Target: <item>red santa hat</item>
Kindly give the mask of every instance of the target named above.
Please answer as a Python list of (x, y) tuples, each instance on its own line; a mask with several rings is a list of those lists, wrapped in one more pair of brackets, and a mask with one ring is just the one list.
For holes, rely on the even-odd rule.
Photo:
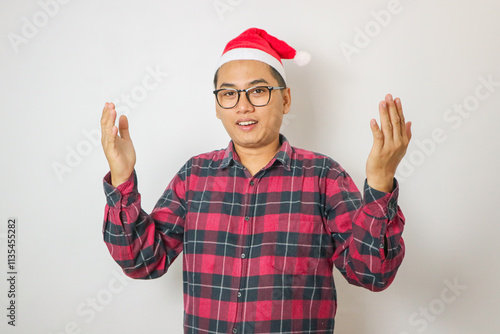
[(264, 30), (256, 28), (250, 28), (231, 41), (227, 44), (219, 61), (217, 68), (230, 61), (235, 60), (257, 60), (265, 63), (277, 70), (286, 82), (285, 72), (281, 59), (293, 59), (298, 66), (303, 66), (309, 63), (311, 57), (309, 53), (302, 51), (297, 51), (285, 42), (270, 35)]

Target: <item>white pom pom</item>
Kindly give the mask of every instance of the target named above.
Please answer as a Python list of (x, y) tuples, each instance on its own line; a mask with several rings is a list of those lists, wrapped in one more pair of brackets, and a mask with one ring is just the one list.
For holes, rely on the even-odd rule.
[(297, 51), (295, 56), (293, 60), (298, 66), (304, 66), (308, 64), (310, 62), (311, 58), (311, 54), (305, 51)]

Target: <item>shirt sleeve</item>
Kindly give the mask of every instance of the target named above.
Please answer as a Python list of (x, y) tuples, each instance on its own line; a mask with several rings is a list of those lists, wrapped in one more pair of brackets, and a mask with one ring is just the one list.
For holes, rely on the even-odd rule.
[(397, 203), (399, 186), (395, 178), (392, 193), (381, 192), (369, 187), (365, 180), (363, 198), (352, 180), (345, 170), (334, 178), (328, 178), (326, 193), (328, 225), (332, 234), (335, 249), (333, 259), (335, 265), (349, 283), (361, 286), (372, 291), (381, 291), (388, 287), (392, 282), (403, 259), (405, 248), (402, 236), (405, 220), (404, 216)]
[(110, 172), (105, 176), (103, 182), (106, 200), (103, 228), (104, 241), (112, 257), (121, 267), (127, 276), (139, 279), (150, 279), (162, 276), (168, 269), (170, 265), (182, 250), (186, 208), (185, 203), (185, 171), (184, 167), (173, 179), (164, 192), (150, 215), (141, 209), (141, 197), (138, 191), (137, 182), (137, 176), (135, 170), (127, 181), (117, 187), (112, 186)]

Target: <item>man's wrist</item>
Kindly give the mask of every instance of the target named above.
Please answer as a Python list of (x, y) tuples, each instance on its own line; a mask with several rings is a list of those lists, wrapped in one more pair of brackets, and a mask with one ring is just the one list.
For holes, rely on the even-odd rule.
[(111, 174), (111, 184), (116, 188), (122, 184), (128, 181), (131, 177), (133, 173), (133, 170), (132, 173), (130, 173), (128, 177), (125, 178), (121, 177), (123, 178), (118, 177), (114, 177), (112, 171)]
[(367, 184), (372, 188), (378, 191), (383, 192), (389, 193), (393, 191), (394, 185), (394, 177), (391, 177), (390, 180), (380, 180), (367, 178)]

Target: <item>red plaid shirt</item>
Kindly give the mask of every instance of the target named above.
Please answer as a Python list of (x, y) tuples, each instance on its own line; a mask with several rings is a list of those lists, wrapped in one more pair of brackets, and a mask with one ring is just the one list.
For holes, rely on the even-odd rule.
[(150, 215), (142, 210), (135, 171), (128, 181), (116, 188), (110, 185), (110, 175), (105, 175), (104, 184), (107, 200), (103, 229), (104, 239), (112, 256), (128, 276), (140, 279), (159, 278), (183, 250), (184, 333), (333, 333), (336, 308), (336, 293), (332, 273), (334, 264), (349, 282), (376, 291), (387, 288), (393, 280), (404, 255), (404, 244), (401, 237), (405, 219), (397, 204), (398, 188), (396, 181), (393, 193), (378, 192), (365, 184), (363, 200), (349, 175), (331, 158), (291, 146), (284, 136), (280, 135), (281, 149), (265, 168), (252, 176), (240, 162), (232, 143), (225, 149), (199, 155), (190, 159), (172, 180)]

